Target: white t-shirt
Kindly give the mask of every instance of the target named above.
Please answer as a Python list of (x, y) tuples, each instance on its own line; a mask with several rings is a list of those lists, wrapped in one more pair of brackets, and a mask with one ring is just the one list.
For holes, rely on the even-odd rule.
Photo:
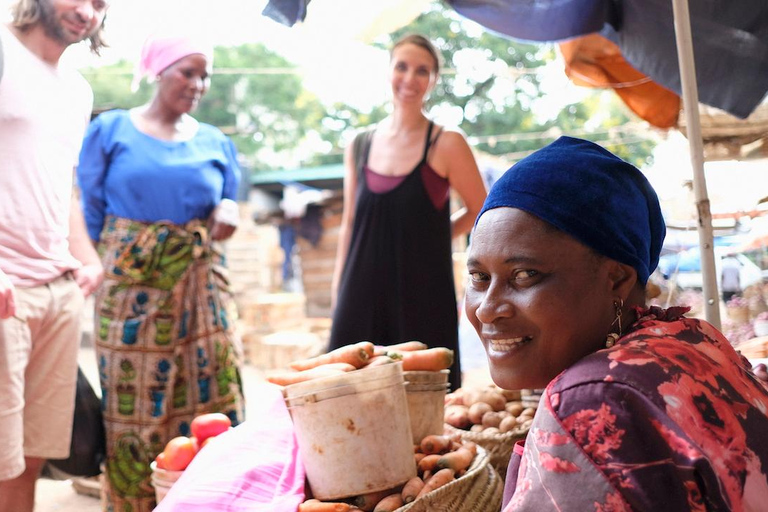
[(0, 267), (15, 286), (28, 287), (48, 283), (68, 270), (79, 268), (81, 264), (70, 254), (68, 242), (70, 206), (74, 172), (94, 101), (91, 87), (77, 71), (53, 66), (43, 61), (25, 47), (6, 26), (0, 24), (0, 37), (3, 41), (4, 72), (0, 85)]

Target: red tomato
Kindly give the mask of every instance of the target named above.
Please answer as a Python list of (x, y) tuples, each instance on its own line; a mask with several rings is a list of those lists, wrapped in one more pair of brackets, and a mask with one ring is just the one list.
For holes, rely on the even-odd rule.
[(163, 452), (166, 469), (174, 471), (182, 471), (187, 467), (197, 453), (197, 444), (194, 440), (184, 436), (179, 436), (169, 441), (165, 447)]
[(230, 419), (225, 415), (221, 413), (209, 413), (198, 416), (192, 420), (190, 427), (192, 435), (196, 437), (199, 443), (204, 443), (206, 439), (216, 436), (229, 429), (231, 425)]
[(164, 452), (160, 452), (157, 456), (155, 460), (156, 462), (156, 467), (160, 469), (167, 469), (165, 462), (165, 454)]

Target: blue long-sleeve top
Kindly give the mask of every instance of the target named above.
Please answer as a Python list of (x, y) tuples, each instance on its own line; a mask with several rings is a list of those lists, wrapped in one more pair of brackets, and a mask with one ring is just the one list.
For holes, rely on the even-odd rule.
[(222, 198), (236, 199), (240, 176), (234, 144), (219, 129), (201, 122), (194, 137), (185, 141), (164, 141), (140, 132), (133, 123), (126, 110), (112, 110), (101, 114), (91, 122), (83, 143), (77, 173), (86, 224), (90, 238), (98, 242), (106, 214), (146, 222), (169, 221), (176, 224), (184, 224), (194, 219), (206, 219)]

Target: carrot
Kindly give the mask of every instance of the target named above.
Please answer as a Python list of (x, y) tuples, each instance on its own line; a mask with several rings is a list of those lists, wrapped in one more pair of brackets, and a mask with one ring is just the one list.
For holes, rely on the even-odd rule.
[(393, 351), (397, 352), (408, 351), (423, 350), (428, 348), (428, 345), (422, 342), (418, 341), (409, 341), (400, 343), (386, 346), (379, 345), (375, 345), (374, 350), (374, 356), (386, 354), (389, 351)]
[(378, 356), (374, 355), (367, 363), (364, 367), (366, 368), (370, 367), (374, 367), (392, 363), (396, 362), (395, 360), (386, 355), (380, 355)]
[(383, 499), (393, 493), (391, 489), (381, 491), (373, 492), (357, 496), (352, 500), (354, 505), (365, 512), (369, 512), (373, 511), (378, 503)]
[(452, 350), (442, 347), (438, 347), (429, 349), (413, 351), (404, 351), (400, 352), (394, 351), (388, 352), (387, 354), (397, 353), (402, 356), (403, 366), (403, 371), (437, 371), (449, 368), (453, 364), (454, 358), (454, 354)]
[(416, 476), (411, 479), (405, 484), (401, 493), (401, 496), (404, 504), (408, 504), (416, 499), (416, 497), (424, 486), (424, 481), (420, 477)]
[(464, 448), (468, 449), (472, 452), (473, 458), (477, 453), (477, 445), (475, 442), (471, 441), (464, 441), (462, 445)]
[(456, 472), (458, 472), (469, 467), (474, 457), (474, 455), (470, 449), (462, 447), (457, 450), (443, 455), (436, 463), (436, 468), (440, 470), (448, 468)]
[(416, 464), (418, 467), (419, 462), (426, 456), (426, 454), (420, 453), (415, 453), (414, 455)]
[(349, 504), (341, 502), (324, 502), (314, 499), (310, 499), (300, 504), (297, 512), (349, 512), (351, 508)]
[(446, 469), (442, 469), (433, 475), (425, 482), (424, 486), (417, 496), (416, 499), (417, 499), (449, 483), (454, 480), (454, 470), (447, 468)]
[(306, 370), (322, 365), (333, 363), (347, 363), (352, 365), (358, 369), (366, 364), (373, 354), (374, 347), (372, 343), (366, 341), (362, 341), (357, 343), (340, 347), (327, 353), (311, 358), (295, 361), (289, 364), (291, 368), (301, 371)]
[(354, 366), (344, 363), (334, 363), (320, 366), (302, 371), (285, 371), (269, 375), (266, 379), (270, 382), (278, 385), (285, 386), (317, 378), (331, 376), (341, 375), (349, 371), (355, 370)]
[(392, 512), (399, 508), (403, 506), (403, 501), (399, 492), (394, 494), (391, 494), (381, 500), (376, 506), (373, 510), (373, 512)]
[(418, 470), (423, 473), (425, 471), (432, 470), (436, 467), (437, 461), (443, 456), (436, 454), (427, 455), (420, 460), (418, 464)]
[(433, 454), (442, 453), (448, 450), (451, 446), (451, 440), (445, 436), (439, 435), (428, 435), (422, 439), (420, 446), (422, 453), (429, 454)]

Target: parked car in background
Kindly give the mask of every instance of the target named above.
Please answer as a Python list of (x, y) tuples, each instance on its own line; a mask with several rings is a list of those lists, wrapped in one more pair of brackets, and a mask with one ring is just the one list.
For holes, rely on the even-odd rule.
[[(666, 255), (660, 258), (658, 269), (665, 279), (673, 281), (677, 287), (685, 289), (689, 288), (698, 289), (703, 289), (703, 281), (701, 269), (701, 257), (699, 248), (695, 247), (680, 252)], [(715, 247), (715, 262), (718, 290), (721, 286), (722, 261), (726, 257), (731, 256), (737, 260), (740, 266), (739, 275), (742, 289), (763, 281), (763, 271), (753, 262), (743, 254), (729, 254), (728, 247)]]

